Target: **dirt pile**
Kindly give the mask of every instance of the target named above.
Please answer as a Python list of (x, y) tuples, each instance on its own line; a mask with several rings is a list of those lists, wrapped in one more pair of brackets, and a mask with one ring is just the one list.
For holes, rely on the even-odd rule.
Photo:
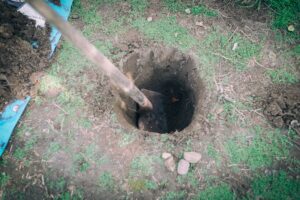
[(4, 2), (0, 1), (0, 110), (6, 102), (16, 97), (23, 97), (28, 94), (33, 83), (31, 83), (29, 78), (32, 73), (43, 69), (49, 65), (48, 57), (50, 52), (50, 45), (48, 37), (50, 32), (50, 28), (36, 28), (34, 21), (29, 19), (25, 16), (14, 9), (6, 5)]
[(288, 128), (290, 127), (295, 129), (300, 134), (300, 84), (295, 85), (287, 86), (281, 86), (274, 89), (270, 91), (264, 103), (263, 107), (264, 111), (264, 114), (271, 124), (278, 128)]

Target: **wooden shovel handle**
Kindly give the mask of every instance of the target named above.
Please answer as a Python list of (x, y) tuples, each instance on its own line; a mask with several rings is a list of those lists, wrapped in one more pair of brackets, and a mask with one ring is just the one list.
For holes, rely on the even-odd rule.
[(113, 84), (131, 98), (143, 108), (153, 109), (152, 104), (144, 94), (137, 88), (133, 82), (128, 79), (125, 75), (118, 70), (111, 61), (107, 58), (93, 45), (78, 31), (69, 23), (61, 18), (58, 14), (54, 11), (42, 0), (27, 0), (27, 2), (43, 16), (50, 23), (56, 26), (67, 39), (71, 42), (91, 61), (99, 68), (101, 72), (108, 76)]

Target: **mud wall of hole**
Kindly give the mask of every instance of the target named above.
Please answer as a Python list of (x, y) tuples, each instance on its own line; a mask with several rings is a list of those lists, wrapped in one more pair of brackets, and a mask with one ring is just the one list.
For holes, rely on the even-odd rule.
[[(132, 80), (141, 89), (145, 89), (157, 92), (165, 96), (168, 103), (163, 105), (166, 116), (167, 124), (167, 130), (156, 131), (159, 133), (173, 133), (173, 132), (192, 129), (194, 120), (197, 113), (203, 113), (202, 105), (205, 94), (205, 88), (203, 82), (201, 81), (196, 62), (191, 56), (182, 53), (176, 49), (166, 48), (161, 49), (153, 49), (145, 51), (134, 52), (122, 61), (121, 67), (126, 76)], [(139, 128), (138, 123), (139, 113), (137, 104), (127, 97), (119, 93), (117, 102), (115, 108), (119, 122), (126, 128)]]

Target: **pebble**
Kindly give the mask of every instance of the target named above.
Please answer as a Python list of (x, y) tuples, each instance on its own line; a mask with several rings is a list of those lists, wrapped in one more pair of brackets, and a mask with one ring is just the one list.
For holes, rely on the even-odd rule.
[(169, 153), (167, 152), (163, 152), (165, 153), (162, 153), (162, 158), (164, 159), (166, 159), (173, 156)]
[(200, 153), (194, 152), (185, 152), (184, 155), (184, 159), (190, 163), (196, 163), (200, 161), (201, 157), (202, 157)]
[(166, 159), (164, 163), (166, 167), (169, 171), (174, 172), (176, 168), (176, 164), (173, 156), (169, 157)]
[(190, 164), (186, 160), (182, 159), (181, 159), (178, 164), (177, 173), (180, 175), (184, 175), (188, 173)]
[(149, 22), (150, 22), (154, 19), (152, 17), (148, 17), (147, 20)]
[(192, 11), (188, 8), (184, 10), (186, 11), (185, 12), (188, 14), (192, 13), (190, 12)]

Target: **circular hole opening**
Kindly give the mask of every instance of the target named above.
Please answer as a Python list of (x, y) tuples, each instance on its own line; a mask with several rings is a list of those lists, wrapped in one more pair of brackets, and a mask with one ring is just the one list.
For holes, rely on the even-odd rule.
[(146, 114), (142, 109), (139, 109), (138, 105), (129, 98), (121, 94), (117, 106), (119, 113), (118, 118), (122, 121), (137, 128), (147, 131), (161, 133), (172, 133), (176, 131), (181, 131), (190, 125), (193, 119), (194, 114), (197, 108), (199, 94), (201, 93), (201, 84), (194, 61), (188, 56), (181, 53), (173, 49), (164, 51), (158, 50), (154, 50), (147, 53), (135, 53), (132, 55), (124, 62), (123, 69), (125, 73), (143, 92), (145, 90), (153, 92), (155, 97), (159, 96), (160, 101), (153, 100), (148, 96), (148, 92), (144, 92), (152, 102), (160, 111), (151, 116), (147, 110)]

